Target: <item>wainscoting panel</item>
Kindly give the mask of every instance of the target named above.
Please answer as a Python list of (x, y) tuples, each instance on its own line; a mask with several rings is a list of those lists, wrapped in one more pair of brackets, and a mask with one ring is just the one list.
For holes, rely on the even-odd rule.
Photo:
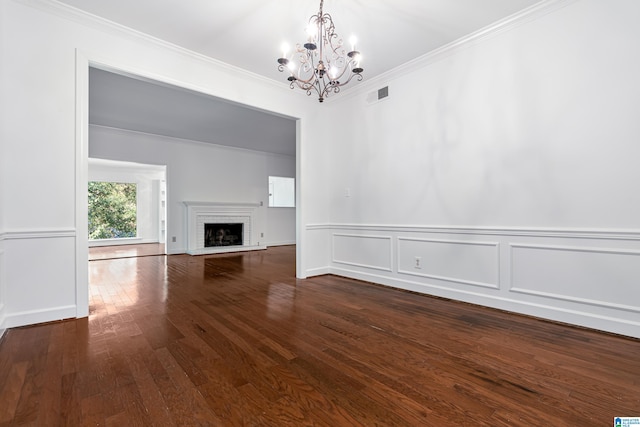
[(486, 306), (640, 338), (640, 230), (566, 229), (551, 229), (492, 227), (457, 227), (337, 224), (315, 224), (307, 226), (306, 231), (320, 236), (325, 231), (329, 239), (331, 256), (325, 269), (316, 263), (323, 259), (316, 249), (311, 250), (315, 263), (312, 273), (329, 273), (407, 290)]
[(330, 273), (331, 255), (331, 245), (332, 235), (328, 229), (320, 227), (316, 229), (308, 227), (305, 231), (302, 237), (304, 243), (296, 249), (300, 251), (301, 247), (305, 249), (304, 253), (304, 257), (296, 257), (297, 269), (296, 273), (298, 278), (303, 278), (321, 275)]
[(515, 292), (612, 308), (640, 312), (640, 251), (616, 250), (601, 248), (531, 245), (511, 244), (510, 248), (511, 268), (511, 291)]
[(65, 229), (50, 229), (48, 230), (26, 230), (6, 232), (2, 243), (4, 248), (4, 264), (3, 268), (4, 288), (4, 322), (1, 327), (7, 328), (76, 317), (76, 242), (75, 230)]
[(499, 280), (499, 244), (495, 242), (486, 242), (451, 240), (425, 239), (399, 237), (398, 242), (398, 269), (399, 273), (464, 284), (498, 289), (500, 285)]
[(363, 267), (376, 270), (388, 271), (392, 271), (392, 238), (389, 236), (342, 234), (333, 233), (333, 262), (358, 267)]

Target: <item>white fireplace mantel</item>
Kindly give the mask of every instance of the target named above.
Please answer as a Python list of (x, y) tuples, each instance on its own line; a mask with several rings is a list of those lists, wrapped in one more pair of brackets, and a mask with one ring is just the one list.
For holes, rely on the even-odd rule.
[[(187, 211), (186, 217), (187, 235), (187, 254), (196, 255), (266, 249), (266, 245), (261, 245), (256, 237), (257, 216), (262, 203), (216, 202), (206, 202), (184, 201)], [(204, 238), (204, 223), (229, 223), (232, 222), (243, 223), (243, 246), (205, 247)]]

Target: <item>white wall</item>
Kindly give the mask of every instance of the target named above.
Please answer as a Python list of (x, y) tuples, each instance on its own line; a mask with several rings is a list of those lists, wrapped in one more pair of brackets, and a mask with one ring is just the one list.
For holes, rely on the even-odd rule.
[[(637, 278), (640, 252), (640, 203), (637, 190), (640, 128), (635, 119), (639, 100), (639, 30), (635, 23), (640, 4), (634, 0), (583, 0), (558, 2), (564, 6), (468, 46), (446, 51), (349, 90), (320, 106), (285, 87), (76, 14), (55, 3), (38, 0), (2, 0), (0, 8), (1, 90), (0, 251), (4, 249), (4, 318), (0, 311), (0, 328), (87, 314), (85, 201), (78, 190), (86, 179), (86, 97), (89, 63), (117, 69), (298, 118), (297, 177), (298, 277), (329, 272), (640, 337)], [(390, 98), (375, 104), (367, 103), (368, 93), (389, 83)], [(184, 196), (193, 199), (209, 195), (207, 188), (198, 187)], [(342, 132), (329, 135), (328, 121)], [(261, 193), (256, 187), (244, 196)], [(136, 148), (129, 154), (143, 156)]]
[(165, 215), (161, 213), (160, 198), (160, 182), (165, 180), (166, 171), (164, 166), (148, 165), (133, 162), (107, 161), (100, 159), (89, 159), (88, 176), (89, 181), (109, 182), (136, 183), (137, 209), (137, 234), (136, 238), (118, 239), (105, 239), (89, 241), (89, 247), (119, 244), (155, 243), (164, 243), (164, 236), (160, 236), (160, 221)]
[[(296, 208), (267, 208), (267, 234), (267, 246), (284, 245), (295, 243), (296, 233)], [(285, 156), (267, 156), (267, 172), (268, 176), (279, 176), (295, 178), (296, 174), (296, 164), (295, 159)], [(268, 197), (268, 181), (267, 184), (267, 195)]]
[[(640, 44), (640, 2), (632, 0), (609, 2), (585, 0), (559, 3), (565, 7), (538, 16), (488, 38), (447, 50), (376, 80), (356, 93), (330, 103), (330, 121), (343, 132), (331, 139), (331, 158), (318, 166), (329, 171), (331, 217), (326, 224), (306, 224), (309, 234), (321, 241), (329, 239), (331, 258), (326, 269), (317, 269), (366, 280), (640, 337), (640, 193), (636, 190), (640, 179), (640, 120)], [(389, 98), (369, 104), (369, 93), (388, 84)]]
[[(89, 139), (89, 157), (167, 166), (167, 228), (168, 236), (167, 253), (184, 253), (187, 249), (185, 208), (184, 201), (257, 203), (264, 202), (257, 215), (258, 221), (256, 232), (265, 234), (261, 244), (295, 243), (295, 216), (289, 212), (274, 211), (267, 208), (269, 175), (286, 175), (295, 171), (295, 157), (237, 149), (216, 145), (91, 125)], [(171, 241), (176, 236), (176, 242)]]
[[(285, 85), (271, 81), (83, 15), (55, 2), (40, 0), (1, 0), (0, 28), (3, 42), (0, 46), (2, 108), (0, 112), (2, 141), (1, 202), (0, 250), (4, 250), (4, 274), (5, 279), (4, 318), (0, 312), (0, 328), (10, 327), (88, 314), (86, 214), (86, 196), (81, 190), (87, 179), (88, 137), (88, 68), (90, 64), (142, 76), (303, 120), (314, 106), (307, 98), (294, 93)], [(201, 187), (184, 197), (197, 198), (207, 195)], [(303, 206), (298, 206), (298, 216), (304, 217)]]
[[(0, 339), (4, 333), (5, 306), (6, 294), (5, 289), (6, 285), (4, 261), (4, 210), (5, 205), (4, 200), (4, 195), (5, 191), (4, 184), (4, 174), (0, 172)], [(0, 171), (5, 170), (6, 154), (4, 150), (6, 142), (4, 119), (4, 114), (0, 114)], [(5, 101), (6, 97), (3, 90), (6, 85), (4, 67), (0, 66), (0, 112), (4, 111), (5, 107)], [(0, 50), (5, 42), (5, 34), (3, 22), (5, 21), (5, 3), (0, 1)]]

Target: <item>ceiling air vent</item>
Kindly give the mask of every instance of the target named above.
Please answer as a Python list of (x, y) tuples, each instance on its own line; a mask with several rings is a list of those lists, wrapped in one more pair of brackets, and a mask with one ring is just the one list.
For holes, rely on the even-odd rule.
[(377, 91), (377, 99), (380, 100), (389, 96), (389, 90), (388, 86), (385, 86)]
[(375, 91), (368, 93), (367, 97), (366, 99), (368, 104), (371, 104), (376, 103), (388, 97), (389, 95), (389, 88), (390, 87), (386, 86), (382, 88), (381, 88), (376, 91)]

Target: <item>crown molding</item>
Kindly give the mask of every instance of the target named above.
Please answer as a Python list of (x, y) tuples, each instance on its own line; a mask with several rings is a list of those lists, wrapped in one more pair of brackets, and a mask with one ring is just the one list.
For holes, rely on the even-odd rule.
[(540, 18), (581, 0), (543, 0), (531, 6), (495, 22), (474, 32), (460, 38), (372, 78), (356, 87), (351, 88), (338, 98), (326, 98), (330, 102), (335, 102), (375, 90), (402, 76), (440, 61), (470, 47), (508, 31)]
[[(543, 0), (535, 4), (432, 51), (372, 78), (357, 86), (344, 91), (340, 97), (327, 98), (326, 103), (337, 102), (370, 91), (404, 75), (444, 59), (464, 49), (546, 15), (581, 0)], [(206, 63), (233, 74), (240, 74), (249, 79), (281, 89), (288, 87), (281, 82), (232, 65), (136, 30), (81, 10), (55, 0), (11, 0), (16, 3), (29, 6), (34, 8), (109, 34), (116, 34), (135, 42), (146, 42), (164, 48), (180, 55)]]
[(281, 82), (232, 65), (206, 55), (188, 49), (126, 26), (122, 25), (55, 0), (11, 0), (17, 4), (29, 6), (36, 9), (108, 34), (120, 36), (134, 42), (145, 42), (171, 51), (187, 58), (207, 63), (226, 72), (236, 75), (240, 74), (249, 79), (278, 88), (282, 88)]

